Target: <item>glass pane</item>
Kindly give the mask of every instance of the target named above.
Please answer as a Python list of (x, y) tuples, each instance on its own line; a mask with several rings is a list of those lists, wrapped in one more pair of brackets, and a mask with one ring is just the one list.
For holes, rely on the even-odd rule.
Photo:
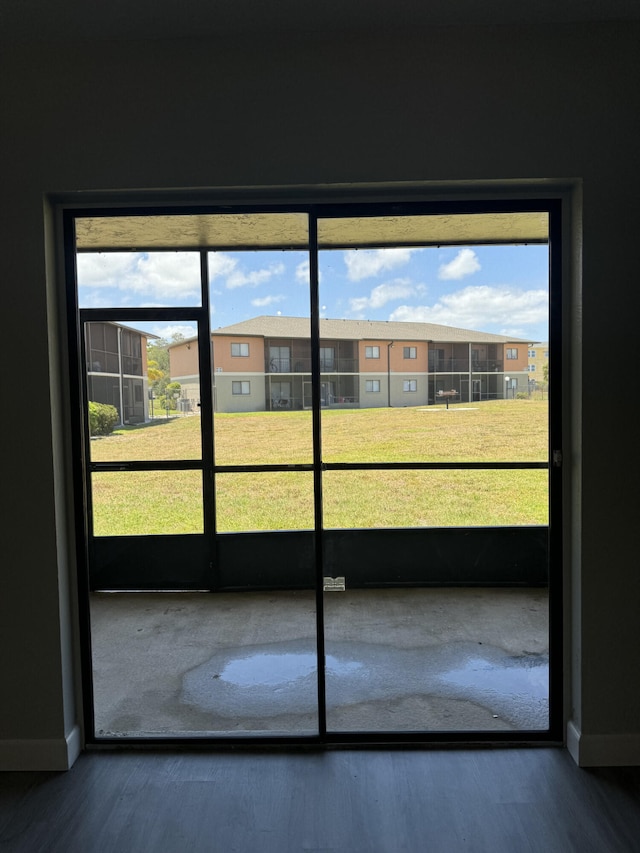
[(199, 394), (199, 371), (197, 338), (171, 343), (162, 339), (149, 340), (148, 333), (112, 322), (91, 322), (84, 325), (87, 363), (86, 381), (89, 404), (90, 455), (92, 461), (140, 461), (192, 459), (201, 459), (201, 444)]
[[(327, 726), (334, 731), (390, 731), (547, 729), (548, 725), (548, 646), (547, 577), (548, 471), (377, 471), (326, 471), (323, 476), (327, 682)], [(337, 361), (323, 368), (322, 454), (324, 462), (348, 463), (546, 461), (548, 457), (547, 375), (533, 377), (531, 342), (548, 340), (548, 222), (546, 213), (488, 215), (400, 216), (321, 220), (318, 225), (322, 346), (353, 352), (352, 365)], [(543, 587), (526, 589), (488, 589), (496, 584)]]
[(442, 588), (402, 589), (352, 589), (325, 593), (327, 729), (331, 731), (486, 731), (545, 730), (549, 725), (549, 679), (548, 594), (546, 589)]
[(79, 308), (94, 308), (191, 307), (201, 305), (201, 283), (199, 255), (195, 252), (155, 252), (126, 251), (122, 252), (87, 252), (77, 254), (77, 275)]
[(309, 301), (309, 265), (307, 253), (293, 251), (261, 252), (217, 252), (209, 254), (209, 273), (211, 282), (213, 311), (214, 419), (216, 465), (311, 463), (313, 456), (309, 389), (311, 376)]
[(323, 476), (324, 526), (330, 528), (442, 527), (540, 525), (548, 525), (548, 474), (546, 470), (414, 471), (326, 471)]
[[(403, 236), (402, 217), (362, 219), (363, 234), (379, 234), (380, 248), (326, 249), (319, 253), (321, 320), (321, 347), (333, 355), (323, 363), (323, 461), (367, 461), (372, 462), (453, 460), (462, 461), (546, 461), (548, 453), (547, 373), (534, 374), (530, 343), (548, 339), (548, 245), (473, 245), (469, 246), (392, 245)], [(412, 240), (428, 239), (433, 217), (412, 217), (407, 226)], [(337, 243), (341, 219), (318, 223), (326, 245)], [(344, 245), (358, 233), (359, 220), (346, 220)], [(535, 230), (546, 226), (546, 215), (536, 214)], [(476, 216), (473, 226), (480, 234), (483, 218)], [(488, 216), (488, 233), (499, 226)], [(385, 239), (383, 232), (385, 223), (390, 229)]]
[(315, 594), (311, 591), (271, 591), (267, 593), (172, 593), (92, 594), (91, 601), (92, 662), (96, 736), (217, 736), (317, 734), (317, 675), (315, 629)]
[(309, 472), (261, 472), (257, 473), (232, 473), (216, 475), (216, 504), (217, 528), (219, 532), (256, 531), (312, 530), (314, 526), (314, 507), (313, 474)]
[(99, 536), (123, 536), (133, 535), (203, 533), (202, 475), (201, 471), (128, 471), (94, 473), (91, 478), (92, 490), (94, 535)]

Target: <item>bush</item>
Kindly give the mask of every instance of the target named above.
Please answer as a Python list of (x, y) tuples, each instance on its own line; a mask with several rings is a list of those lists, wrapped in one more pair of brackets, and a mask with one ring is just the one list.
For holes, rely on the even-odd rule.
[(91, 436), (102, 435), (107, 435), (111, 433), (118, 422), (119, 418), (117, 410), (114, 406), (106, 404), (93, 402), (89, 402), (89, 428)]
[(160, 408), (167, 411), (177, 410), (177, 398), (180, 394), (181, 386), (179, 382), (172, 382), (166, 385), (165, 394), (157, 396), (157, 398)]

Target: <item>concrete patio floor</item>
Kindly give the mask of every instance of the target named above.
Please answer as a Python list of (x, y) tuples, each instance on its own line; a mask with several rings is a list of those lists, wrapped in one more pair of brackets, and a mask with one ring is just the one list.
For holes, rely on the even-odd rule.
[[(237, 735), (303, 735), (317, 733), (315, 641), (315, 598), (312, 592), (251, 592), (241, 593), (96, 593), (90, 598), (96, 735), (100, 736)], [(380, 732), (545, 729), (548, 721), (548, 595), (544, 589), (430, 588), (426, 589), (358, 590), (325, 593), (327, 730)]]

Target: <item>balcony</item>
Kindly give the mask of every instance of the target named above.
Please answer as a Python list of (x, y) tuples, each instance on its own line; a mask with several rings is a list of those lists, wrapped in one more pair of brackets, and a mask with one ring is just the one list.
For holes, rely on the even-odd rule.
[[(299, 373), (310, 374), (312, 369), (310, 357), (293, 357), (284, 359), (272, 358), (267, 361), (265, 367), (265, 373), (274, 374), (280, 374)], [(321, 373), (358, 373), (358, 359), (337, 357), (330, 359), (320, 359), (320, 369)]]
[(429, 372), (435, 372), (456, 373), (469, 372), (469, 359), (467, 358), (462, 359), (454, 358), (449, 358), (437, 359), (429, 358)]
[[(446, 359), (429, 359), (429, 371), (433, 373), (468, 373), (470, 368), (470, 363), (468, 359), (444, 358)], [(471, 363), (471, 372), (476, 373), (487, 373), (502, 372), (504, 365), (503, 360), (489, 359), (484, 360), (473, 360)]]
[[(92, 656), (97, 736), (125, 737), (189, 735), (308, 735), (316, 732), (315, 601), (312, 590), (272, 592), (92, 594), (91, 601)], [(518, 588), (416, 588), (408, 589), (349, 589), (325, 594), (325, 638), (327, 661), (327, 726), (330, 732), (507, 731), (545, 729), (548, 724), (548, 610), (546, 589)]]
[(492, 372), (502, 372), (504, 367), (503, 361), (501, 360), (489, 359), (491, 360), (474, 360), (472, 363), (472, 372), (476, 373), (483, 372), (481, 373)]

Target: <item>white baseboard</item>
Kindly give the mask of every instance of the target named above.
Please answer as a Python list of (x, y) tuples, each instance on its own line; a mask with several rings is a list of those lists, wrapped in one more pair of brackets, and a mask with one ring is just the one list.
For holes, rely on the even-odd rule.
[(30, 739), (0, 740), (0, 771), (66, 771), (71, 767), (81, 752), (82, 742), (80, 728), (76, 725), (65, 738), (55, 739)]
[(83, 742), (82, 733), (80, 727), (76, 724), (68, 734), (66, 738), (67, 752), (67, 769), (70, 769), (82, 752)]
[(567, 727), (567, 747), (574, 760), (580, 767), (631, 766), (640, 766), (640, 734), (584, 735), (571, 720)]

